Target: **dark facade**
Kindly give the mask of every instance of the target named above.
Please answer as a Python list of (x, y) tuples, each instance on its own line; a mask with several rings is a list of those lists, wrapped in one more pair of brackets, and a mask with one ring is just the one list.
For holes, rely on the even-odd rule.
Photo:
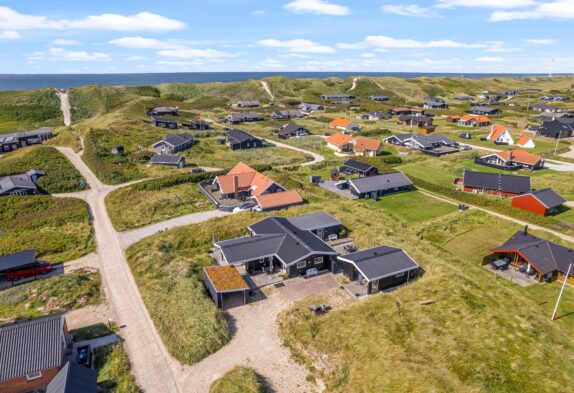
[(174, 129), (179, 129), (177, 121), (169, 119), (161, 118), (153, 118), (152, 121), (154, 126), (159, 128)]
[(53, 137), (52, 131), (48, 130), (37, 130), (33, 131), (29, 131), (7, 134), (0, 134), (0, 154), (5, 153), (19, 149), (28, 146), (32, 145), (41, 144), (45, 141)]
[(263, 141), (260, 139), (246, 132), (241, 130), (231, 129), (226, 133), (227, 140), (227, 144), (231, 150), (236, 150), (254, 148), (259, 148), (263, 147)]

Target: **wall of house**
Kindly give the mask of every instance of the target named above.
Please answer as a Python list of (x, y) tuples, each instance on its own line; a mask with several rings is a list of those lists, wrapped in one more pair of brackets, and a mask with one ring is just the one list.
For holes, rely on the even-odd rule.
[(268, 194), (272, 193), (281, 192), (285, 191), (285, 189), (276, 183), (272, 183), (265, 191), (264, 194)]
[(217, 291), (215, 289), (212, 285), (206, 273), (204, 271), (204, 283), (212, 298), (218, 307), (219, 305), (220, 307), (220, 302)]
[[(334, 226), (322, 228), (323, 232), (323, 237), (320, 239), (325, 240), (331, 235), (334, 234), (339, 235), (340, 232), (343, 226), (337, 225), (335, 226)], [(319, 230), (310, 231), (317, 236), (319, 231)]]
[[(305, 267), (297, 267), (297, 264), (294, 264), (288, 267), (287, 273), (290, 278), (300, 276), (306, 274), (307, 269), (315, 268), (320, 271), (326, 269), (331, 269), (331, 262), (329, 256), (322, 256), (316, 255), (318, 256), (311, 257), (305, 260)], [(314, 259), (320, 257), (324, 260), (319, 264), (315, 263)]]
[(351, 281), (356, 281), (358, 277), (359, 273), (357, 269), (352, 264), (347, 262), (339, 261), (342, 267), (344, 276), (348, 278)]
[[(567, 285), (574, 286), (574, 274), (573, 276), (571, 272), (571, 276), (570, 274), (567, 281)], [(558, 272), (557, 279), (558, 280), (561, 282), (563, 282), (565, 275), (565, 273)]]
[(59, 372), (59, 368), (51, 368), (53, 369), (43, 370), (42, 373), (42, 377), (28, 382), (25, 376), (6, 381), (0, 382), (0, 392), (5, 393), (25, 393), (31, 391), (35, 389), (42, 389), (46, 387), (57, 374)]
[(398, 275), (390, 276), (392, 277), (387, 277), (378, 281), (378, 290), (381, 291), (401, 285), (409, 282), (416, 277), (416, 270), (410, 272), (405, 272)]
[(522, 196), (518, 196), (512, 199), (512, 207), (532, 212), (538, 214), (546, 216), (548, 213), (548, 209), (534, 197), (531, 195), (524, 195)]
[(486, 194), (506, 198), (513, 197), (519, 195), (519, 194), (504, 192), (500, 192), (497, 190), (486, 190), (482, 192), (481, 193), (480, 189), (474, 187), (464, 186), (463, 189), (464, 192), (475, 193), (475, 189), (476, 190), (480, 191), (478, 193)]
[[(414, 188), (411, 186), (403, 186), (405, 187), (400, 187), (391, 189), (381, 190), (376, 191), (377, 195), (377, 197), (381, 197), (387, 195), (402, 192), (410, 191)], [(358, 194), (359, 199), (360, 198), (366, 198), (367, 196), (371, 197), (372, 193), (362, 193)], [(357, 195), (353, 188), (351, 188), (351, 192)]]

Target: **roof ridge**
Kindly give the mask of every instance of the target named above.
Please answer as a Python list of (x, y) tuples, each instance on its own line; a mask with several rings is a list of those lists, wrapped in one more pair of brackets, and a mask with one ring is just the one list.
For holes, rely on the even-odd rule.
[(295, 233), (289, 230), (279, 219), (285, 219), (288, 223), (294, 227), (299, 231), (304, 231), (310, 233), (310, 231), (302, 230), (300, 229), (296, 226), (288, 221), (287, 218), (283, 217), (272, 217), (272, 218), (282, 229), (286, 231), (286, 235), (288, 234), (297, 240), (299, 244), (303, 245), (309, 252), (313, 251), (308, 244)]

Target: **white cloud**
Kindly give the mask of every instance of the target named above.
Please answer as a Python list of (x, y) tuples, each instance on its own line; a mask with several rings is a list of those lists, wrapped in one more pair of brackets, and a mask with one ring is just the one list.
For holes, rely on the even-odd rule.
[(506, 45), (504, 41), (488, 41), (484, 42), (489, 46), (485, 50), (489, 52), (499, 53), (503, 53), (520, 51), (520, 48), (510, 47), (506, 47)]
[(439, 0), (437, 7), (442, 8), (470, 7), (475, 8), (509, 9), (530, 6), (537, 3), (535, 0), (507, 0), (503, 1), (497, 0)]
[(376, 58), (376, 55), (372, 53), (363, 53), (359, 56), (362, 58)]
[(342, 16), (350, 14), (350, 9), (345, 6), (331, 3), (325, 0), (294, 0), (283, 7), (291, 12), (300, 13), (311, 13), (328, 15), (337, 16)]
[(123, 37), (111, 40), (107, 43), (125, 48), (136, 49), (185, 49), (186, 47), (184, 44), (170, 40), (162, 40), (140, 37), (142, 36), (137, 36), (133, 37)]
[(526, 39), (525, 42), (530, 45), (537, 46), (545, 46), (554, 44), (557, 41), (554, 39)]
[(66, 19), (50, 19), (45, 16), (23, 14), (8, 7), (0, 7), (0, 26), (5, 29), (18, 30), (45, 29), (53, 29), (57, 30), (70, 29), (104, 30), (123, 31), (152, 31), (156, 32), (178, 30), (185, 28), (185, 23), (164, 17), (160, 15), (148, 12), (142, 12), (132, 15), (109, 14), (94, 15), (88, 16), (83, 19), (70, 20)]
[(324, 45), (319, 44), (307, 39), (297, 39), (282, 41), (274, 39), (266, 39), (257, 42), (257, 44), (262, 46), (276, 48), (284, 49), (292, 53), (306, 53), (323, 54), (334, 53), (335, 49), (331, 47)]
[(98, 52), (74, 51), (69, 51), (63, 48), (55, 47), (51, 47), (46, 53), (39, 51), (33, 53), (27, 56), (28, 61), (34, 62), (42, 60), (61, 61), (105, 61), (110, 60), (109, 54)]
[(475, 61), (483, 63), (497, 63), (504, 62), (505, 60), (505, 59), (501, 57), (497, 57), (483, 56), (484, 57), (479, 57), (474, 59)]
[(70, 39), (56, 39), (51, 42), (51, 45), (60, 46), (68, 46), (79, 45), (80, 43), (79, 41)]
[(558, 0), (547, 3), (541, 3), (532, 9), (523, 11), (495, 11), (490, 17), (490, 21), (494, 22), (516, 20), (541, 19), (545, 18), (554, 19), (561, 19), (565, 20), (570, 19), (574, 19), (574, 0)]
[(17, 40), (21, 38), (22, 38), (21, 34), (15, 31), (9, 30), (3, 30), (5, 31), (0, 31), (0, 40)]
[(127, 61), (141, 61), (146, 60), (146, 57), (142, 56), (133, 55), (135, 56), (130, 56), (125, 59)]
[(265, 70), (270, 69), (282, 69), (286, 68), (285, 64), (278, 60), (273, 58), (267, 58), (260, 62), (257, 68)]
[(251, 10), (251, 15), (256, 16), (262, 16), (266, 14), (266, 11), (264, 10), (253, 10), (252, 12)]
[(213, 49), (204, 49), (187, 48), (183, 49), (170, 49), (162, 50), (158, 51), (158, 55), (166, 57), (182, 59), (217, 59), (227, 57), (231, 57), (232, 54), (225, 52)]
[(421, 17), (428, 18), (437, 17), (440, 15), (430, 8), (421, 7), (415, 4), (401, 4), (399, 5), (382, 5), (381, 8), (382, 12), (392, 14), (403, 16), (408, 16)]
[(423, 41), (411, 39), (400, 39), (379, 35), (377, 36), (368, 36), (362, 41), (358, 43), (339, 43), (337, 47), (344, 49), (360, 49), (373, 48), (376, 50), (399, 49), (413, 49), (436, 48), (485, 48), (488, 46), (484, 44), (470, 44), (462, 42), (450, 40), (441, 40)]

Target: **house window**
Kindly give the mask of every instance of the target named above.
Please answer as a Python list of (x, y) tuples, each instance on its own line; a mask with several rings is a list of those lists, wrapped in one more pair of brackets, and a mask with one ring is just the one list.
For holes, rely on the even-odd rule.
[(400, 277), (405, 275), (405, 272), (403, 272), (398, 274), (394, 277)]
[(298, 262), (297, 265), (297, 269), (302, 269), (306, 267), (306, 261), (300, 261), (302, 262)]
[(316, 257), (315, 259), (314, 257), (313, 264), (315, 265), (319, 265), (323, 263), (323, 257)]
[(32, 373), (26, 374), (26, 377), (27, 381), (32, 381), (37, 379), (42, 378), (42, 374), (41, 371), (37, 371)]

